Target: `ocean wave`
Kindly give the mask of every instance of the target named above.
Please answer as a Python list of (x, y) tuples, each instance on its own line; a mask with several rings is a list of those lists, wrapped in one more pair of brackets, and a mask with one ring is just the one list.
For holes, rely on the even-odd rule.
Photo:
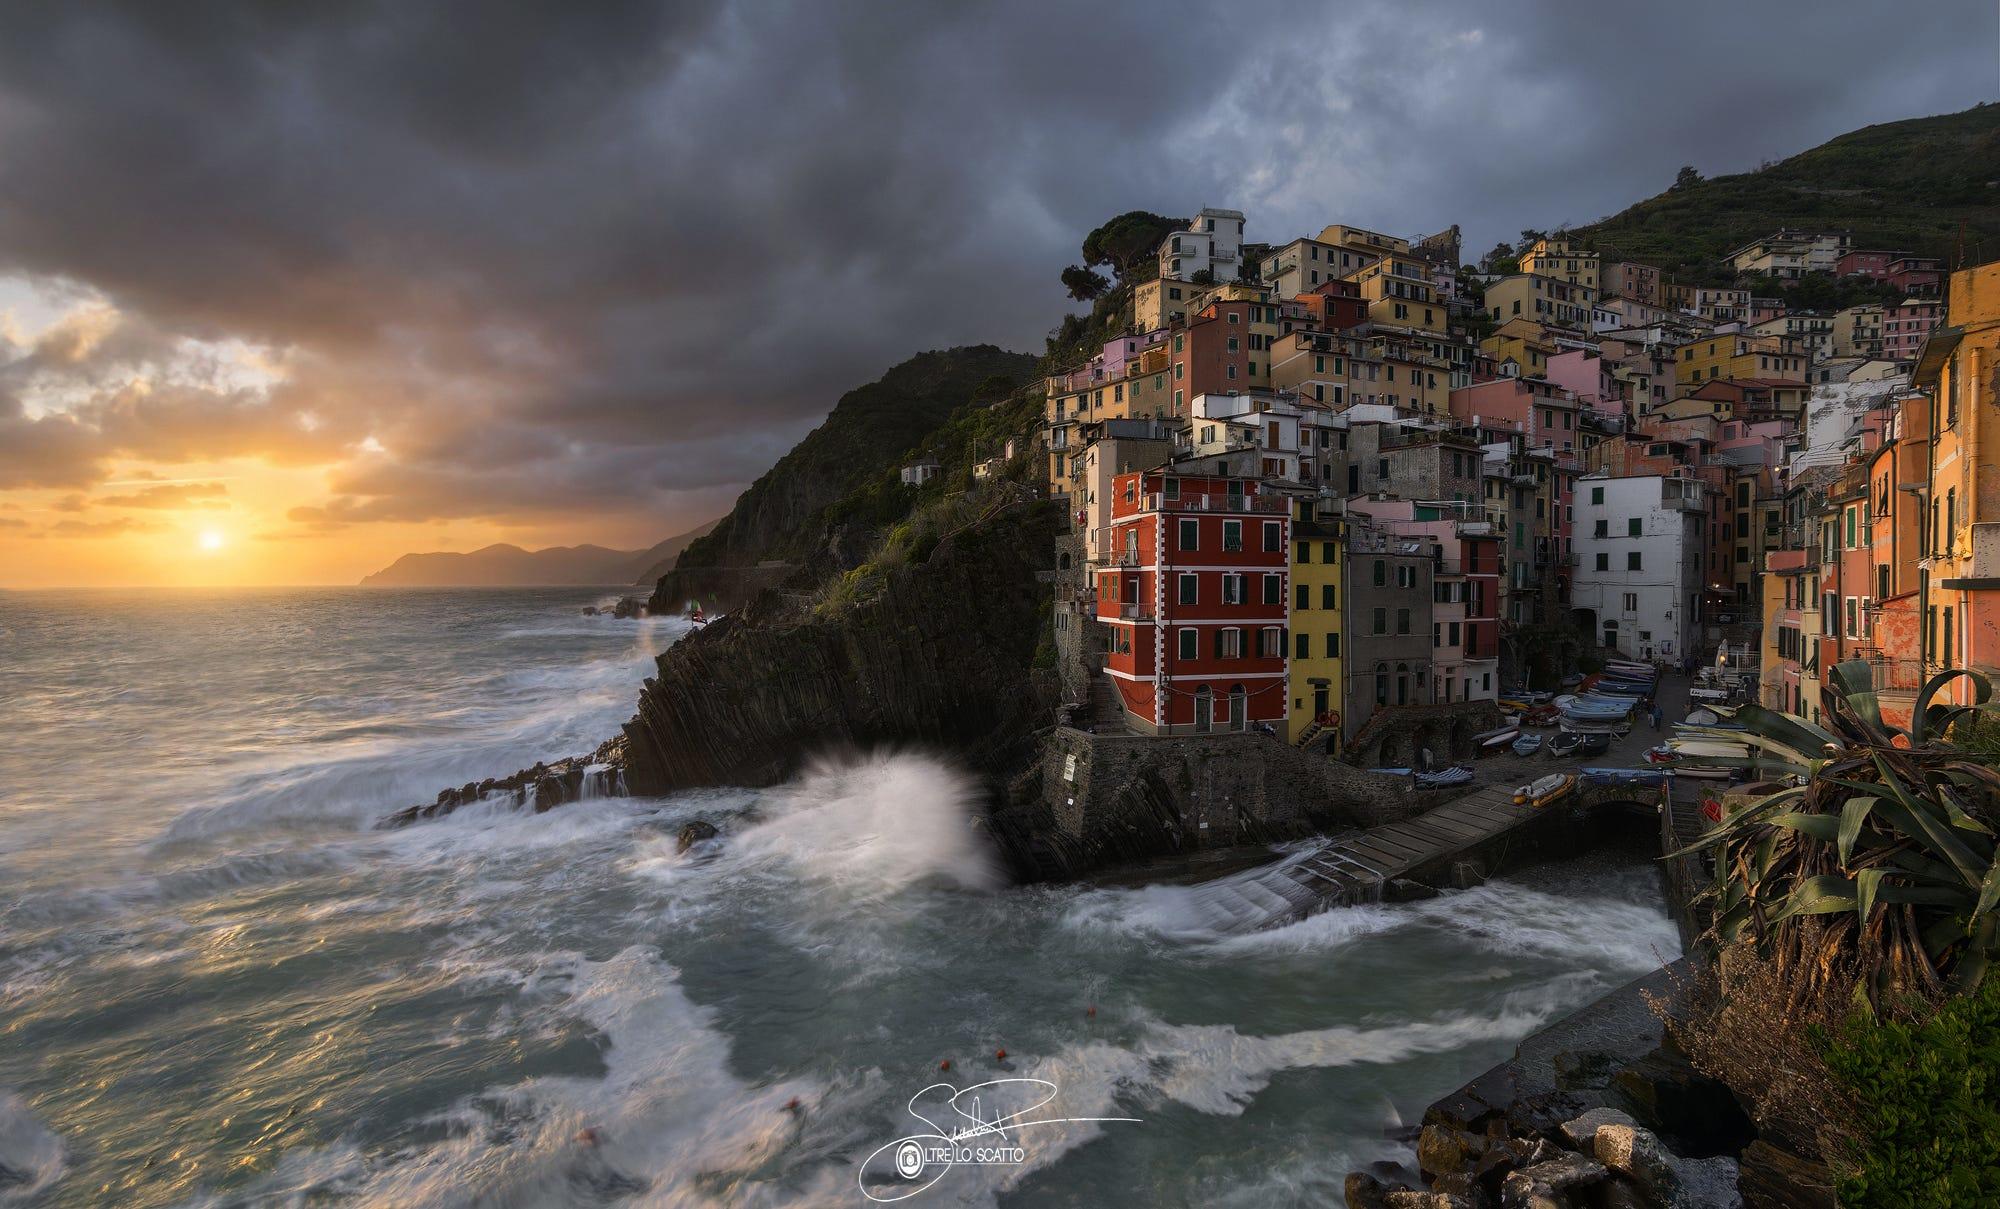
[(30, 1111), (25, 1101), (11, 1091), (0, 1089), (0, 1205), (28, 1204), (38, 1199), (60, 1182), (66, 1167), (66, 1152), (62, 1139)]
[(767, 794), (760, 803), (757, 821), (732, 837), (727, 849), (742, 861), (780, 861), (800, 875), (853, 899), (881, 899), (923, 882), (971, 890), (993, 890), (1004, 882), (994, 854), (975, 824), (979, 802), (969, 777), (938, 758), (907, 752), (878, 752), (845, 760), (822, 760), (795, 782)]

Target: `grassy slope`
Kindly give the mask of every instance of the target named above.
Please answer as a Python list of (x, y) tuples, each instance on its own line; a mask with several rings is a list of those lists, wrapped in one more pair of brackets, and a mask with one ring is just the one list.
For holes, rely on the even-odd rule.
[(1782, 226), (1852, 230), (1857, 247), (1908, 251), (1952, 258), (1963, 222), (1967, 264), (2000, 257), (2000, 153), (2000, 104), (1987, 104), (1963, 112), (1871, 126), (1844, 135), (1760, 171), (1706, 180), (1685, 190), (1662, 193), (1577, 232), (1607, 251), (1677, 270), (1711, 267), (1733, 250)]

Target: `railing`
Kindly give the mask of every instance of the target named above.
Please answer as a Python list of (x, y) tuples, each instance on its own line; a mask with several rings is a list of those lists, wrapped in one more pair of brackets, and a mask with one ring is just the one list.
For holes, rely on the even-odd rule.
[(1120, 618), (1124, 620), (1150, 620), (1155, 616), (1153, 604), (1145, 602), (1133, 602), (1120, 605), (1119, 612)]
[(1918, 659), (1876, 658), (1863, 657), (1862, 661), (1870, 667), (1873, 689), (1878, 692), (1885, 692), (1914, 694), (1924, 683), (1925, 676), (1922, 661)]
[(1281, 514), (1290, 511), (1287, 499), (1261, 496), (1191, 496), (1169, 499), (1158, 493), (1151, 493), (1146, 496), (1147, 509), (1155, 511), (1187, 511), (1242, 512)]

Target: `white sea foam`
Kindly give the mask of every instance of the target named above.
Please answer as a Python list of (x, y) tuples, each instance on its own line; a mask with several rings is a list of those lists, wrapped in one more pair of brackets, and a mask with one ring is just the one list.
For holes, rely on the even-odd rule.
[(971, 779), (939, 759), (917, 754), (880, 752), (843, 762), (828, 760), (813, 766), (803, 778), (763, 798), (759, 821), (731, 838), (729, 848), (745, 861), (779, 859), (801, 875), (854, 899), (883, 898), (922, 881), (978, 890), (996, 888), (1002, 879), (990, 847), (974, 822), (979, 804)]
[(0, 1088), (0, 1205), (27, 1204), (37, 1200), (61, 1179), (65, 1169), (65, 1148), (61, 1138), (30, 1111), (24, 1100), (10, 1091)]

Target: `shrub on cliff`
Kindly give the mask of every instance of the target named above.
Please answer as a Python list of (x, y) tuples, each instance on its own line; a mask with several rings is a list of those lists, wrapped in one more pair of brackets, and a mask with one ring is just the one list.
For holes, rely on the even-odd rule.
[(1851, 1209), (1904, 1209), (1911, 1206), (1982, 1208), (2000, 1203), (2000, 1030), (2000, 982), (1988, 981), (1977, 993), (1949, 1000), (1933, 1014), (1913, 1021), (1857, 1017), (1826, 1046), (1826, 1065), (1847, 1088), (1857, 1108), (1860, 1143), (1839, 1183), (1840, 1204)]
[[(1919, 692), (1908, 731), (1883, 721), (1867, 664), (1856, 660), (1833, 668), (1826, 700), (1829, 730), (1798, 717), (1747, 705), (1736, 714), (1762, 750), (1745, 763), (1761, 774), (1796, 777), (1801, 783), (1768, 796), (1728, 818), (1692, 848), (1713, 852), (1715, 932), (1724, 943), (1749, 938), (1782, 972), (1809, 989), (1852, 976), (1867, 995), (1937, 996), (1977, 988), (2000, 947), (2000, 902), (2000, 771), (1974, 761), (1947, 738), (1957, 722), (1975, 717), (1992, 692), (1986, 679), (1963, 669), (1939, 674)], [(1979, 707), (1951, 706), (1934, 701), (1941, 690), (1961, 676), (1971, 679)], [(1710, 737), (1741, 738), (1741, 733), (1717, 731)]]

